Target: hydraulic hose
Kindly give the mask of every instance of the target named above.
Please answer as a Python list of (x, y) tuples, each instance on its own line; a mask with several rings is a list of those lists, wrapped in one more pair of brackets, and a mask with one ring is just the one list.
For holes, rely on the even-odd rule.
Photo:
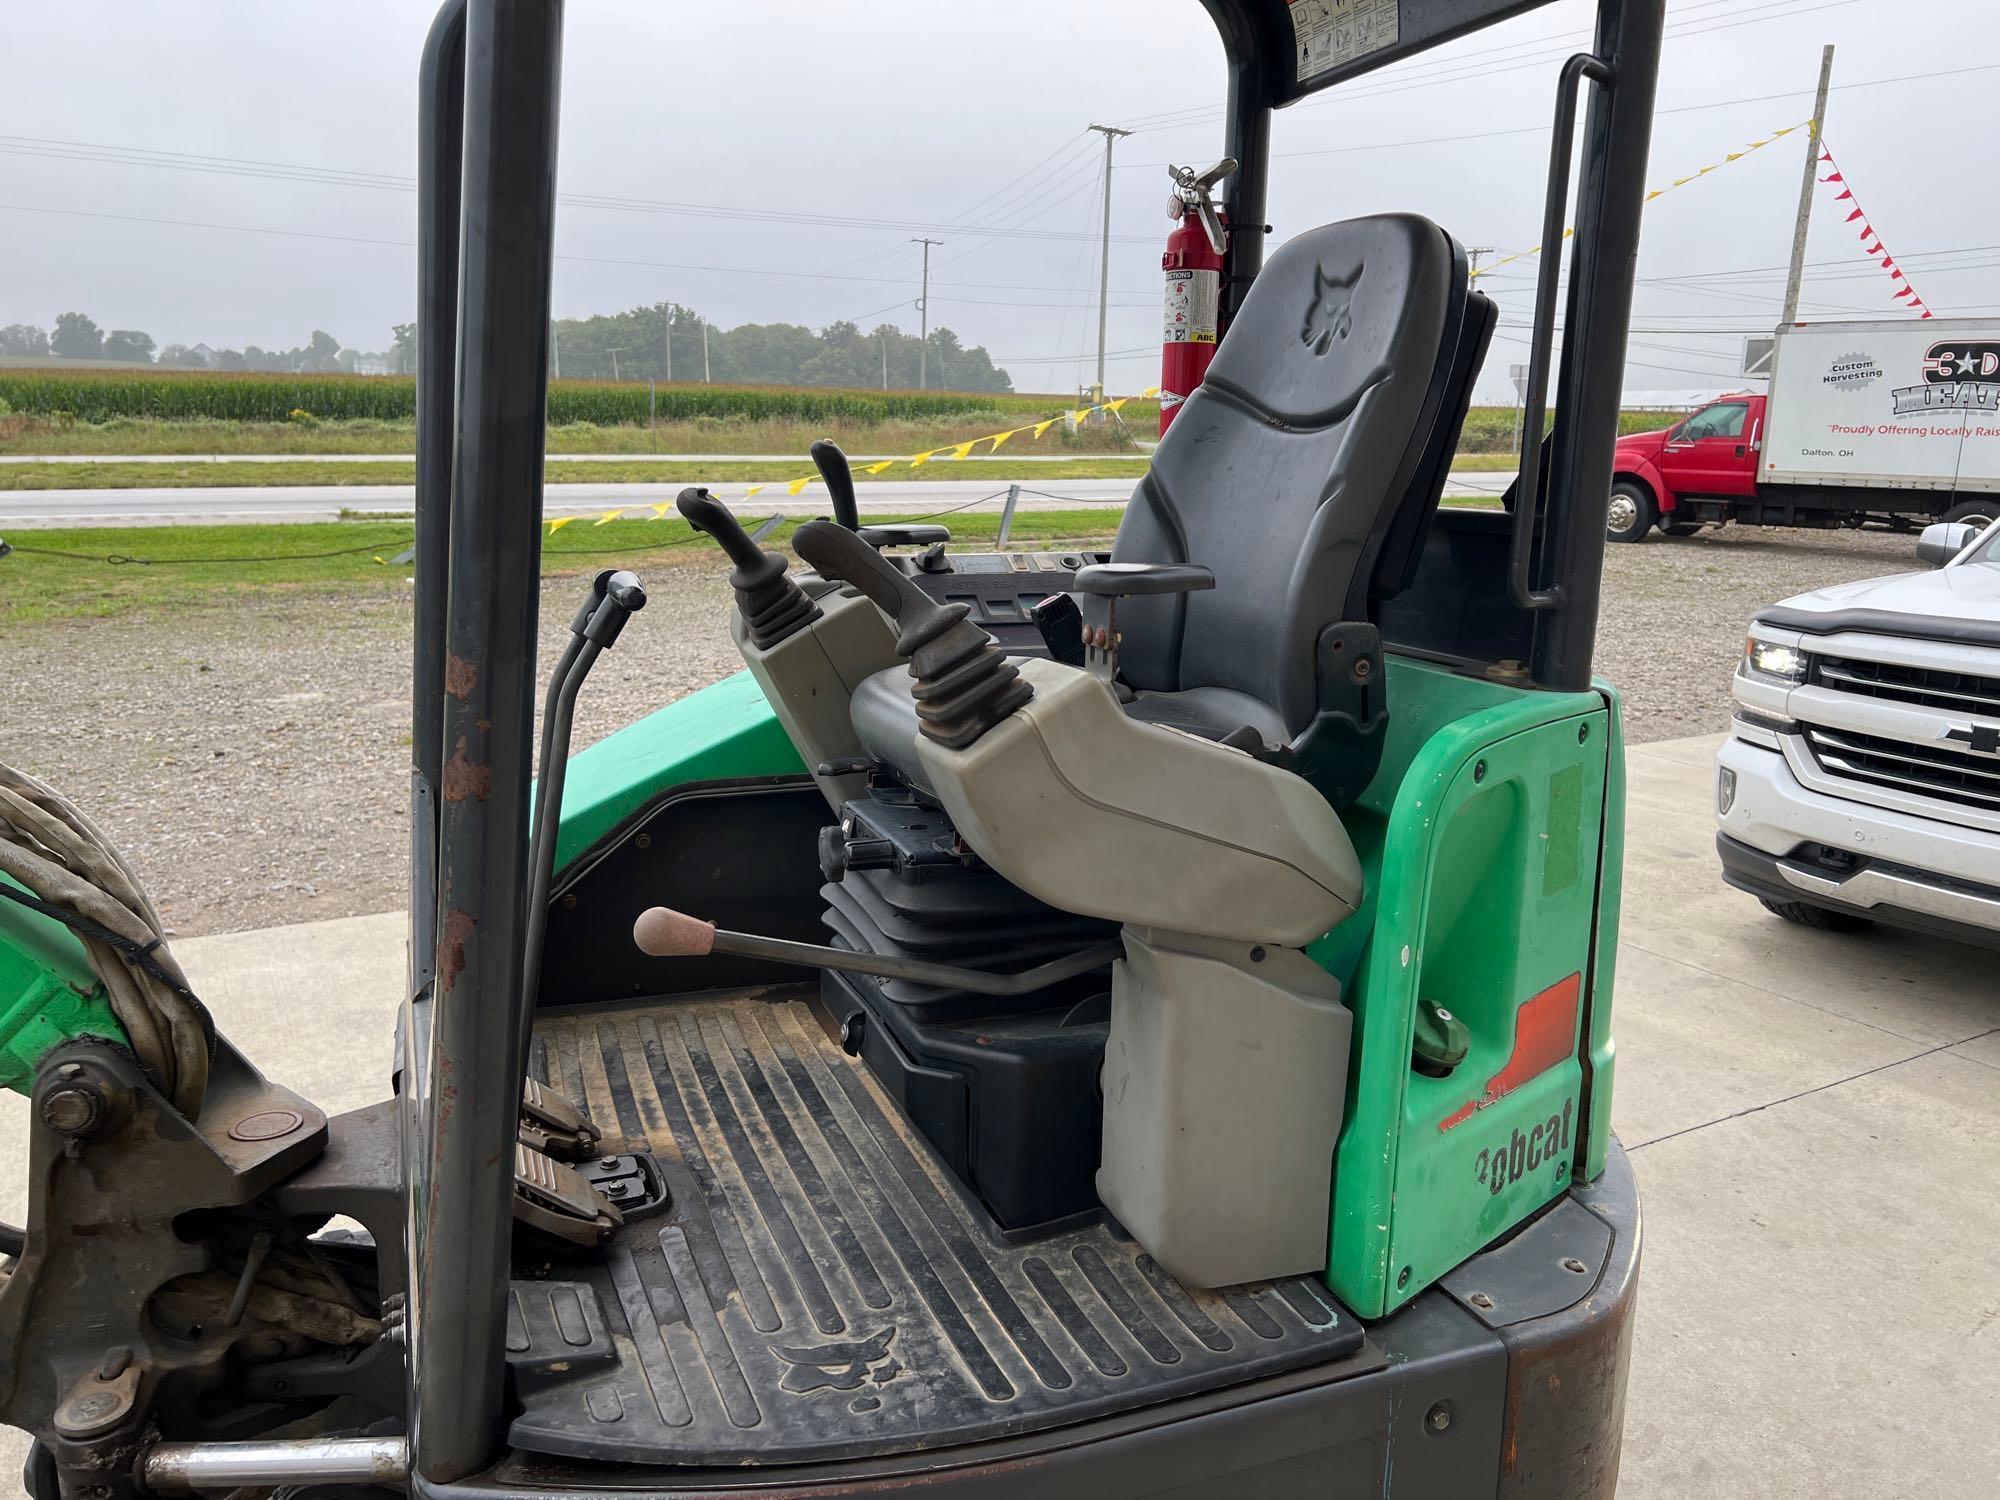
[(68, 800), (28, 774), (0, 764), (0, 871), (31, 893), (30, 904), (69, 926), (77, 935), (138, 1060), (154, 1084), (186, 1119), (196, 1118), (205, 1094), (214, 1045), (213, 1025), (165, 945), (162, 925), (136, 877), (106, 837)]

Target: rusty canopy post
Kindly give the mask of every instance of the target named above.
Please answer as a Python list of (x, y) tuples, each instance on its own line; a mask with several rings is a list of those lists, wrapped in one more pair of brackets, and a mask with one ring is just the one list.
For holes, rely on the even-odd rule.
[(435, 989), (423, 1102), (425, 1179), (414, 1214), (412, 1290), (415, 1468), (427, 1482), (458, 1480), (487, 1461), (501, 1438), (505, 1303), (511, 1272), (512, 1166), (523, 1064), (519, 1003), (529, 859), (528, 828), (562, 13), (561, 0), (468, 0), (466, 22), (455, 445), (452, 479), (443, 718)]

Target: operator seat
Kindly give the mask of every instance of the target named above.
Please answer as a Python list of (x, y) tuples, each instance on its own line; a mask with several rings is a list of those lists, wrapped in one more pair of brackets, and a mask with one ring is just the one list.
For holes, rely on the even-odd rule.
[(1006, 657), (959, 605), (938, 604), (852, 532), (818, 520), (799, 529), (792, 546), (822, 577), (850, 582), (894, 620), (902, 666), (870, 675), (855, 691), (849, 712), (862, 745), (941, 806), (958, 838), (997, 874), (1058, 911), (1123, 923), (1104, 1060), (1099, 1198), (1162, 1265), (1189, 1284), (1212, 1286), (1321, 1269), (1351, 1023), (1335, 980), (1301, 950), (1360, 907), (1361, 867), (1334, 806), (1373, 775), (1313, 776), (1341, 759), (1325, 743), (1380, 735), (1380, 656), (1368, 612), (1408, 581), (1490, 325), (1490, 304), (1468, 291), (1463, 254), (1438, 226), (1413, 215), (1384, 215), (1323, 227), (1287, 244), (1261, 272), (1204, 382), (1170, 430), (1123, 520), (1112, 564), (1078, 571), (1090, 651), (1085, 665)]
[[(1095, 611), (1100, 624), (1116, 619), (1115, 674), (1128, 715), (1212, 739), (1297, 750), (1323, 712), (1352, 714), (1353, 665), (1367, 635), (1337, 628), (1370, 621), (1377, 604), (1407, 586), (1440, 495), (1494, 317), (1491, 301), (1469, 289), (1464, 253), (1437, 224), (1400, 212), (1323, 225), (1284, 244), (1257, 277), (1205, 378), (1163, 438), (1122, 519), (1113, 564), (1193, 564), (1213, 572), (1213, 588), (1176, 589), (1172, 578), (1128, 581), (1135, 591)], [(909, 673), (897, 666), (860, 682), (851, 701), (852, 724), (865, 750), (925, 789)], [(1349, 775), (1340, 791), (1301, 767), (1338, 805), (1360, 792)], [(1382, 702), (1378, 678), (1371, 703), (1378, 733)], [(1119, 587), (1116, 577), (1079, 583)]]

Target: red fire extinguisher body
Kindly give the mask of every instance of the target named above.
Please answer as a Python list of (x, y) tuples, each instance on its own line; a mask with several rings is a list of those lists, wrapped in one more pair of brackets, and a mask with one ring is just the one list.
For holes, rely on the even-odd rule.
[(1200, 383), (1216, 351), (1219, 334), (1220, 292), (1224, 257), (1212, 245), (1197, 213), (1187, 211), (1177, 218), (1162, 259), (1164, 278), (1164, 319), (1160, 392), (1160, 431), (1163, 436), (1183, 403)]

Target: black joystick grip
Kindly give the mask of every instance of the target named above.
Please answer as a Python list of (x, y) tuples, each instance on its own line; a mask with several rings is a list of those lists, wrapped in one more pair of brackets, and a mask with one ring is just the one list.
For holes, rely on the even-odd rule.
[(859, 528), (858, 506), (852, 473), (847, 459), (842, 449), (830, 440), (822, 439), (811, 444), (810, 455), (830, 494), (835, 521), (850, 532)]
[(734, 566), (729, 577), (751, 644), (762, 650), (771, 648), (819, 618), (822, 612), (789, 576), (782, 556), (764, 551), (723, 503), (702, 488), (687, 488), (676, 498), (677, 509), (695, 530), (714, 536)]
[(1033, 698), (1033, 691), (989, 634), (969, 620), (965, 604), (940, 604), (857, 534), (832, 523), (816, 520), (801, 526), (792, 537), (793, 549), (824, 577), (849, 583), (894, 620), (898, 628), (897, 654), (909, 660), (921, 733), (951, 748), (961, 750)]

